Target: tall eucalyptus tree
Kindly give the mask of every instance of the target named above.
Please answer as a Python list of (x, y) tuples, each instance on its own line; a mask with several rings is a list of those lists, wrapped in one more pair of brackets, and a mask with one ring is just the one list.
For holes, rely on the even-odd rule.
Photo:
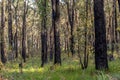
[(47, 23), (46, 25), (47, 19), (47, 13), (46, 15), (47, 11), (47, 8), (46, 10), (47, 6), (47, 0), (43, 0), (41, 1), (42, 3), (42, 11), (41, 18), (42, 16), (41, 27), (41, 45), (42, 43), (41, 47), (42, 49), (41, 54), (41, 58), (42, 62), (41, 67), (43, 67), (44, 63), (48, 62), (47, 61)]
[(67, 6), (68, 18), (69, 23), (71, 27), (71, 30), (70, 35), (71, 33), (70, 42), (70, 49), (73, 56), (75, 52), (75, 46), (74, 33), (74, 24), (75, 20), (74, 22), (75, 12), (75, 0), (69, 0), (71, 1), (66, 1)]
[(26, 3), (26, 0), (24, 0), (24, 9), (22, 18), (23, 22), (22, 27), (22, 57), (24, 61), (25, 63), (26, 61), (26, 20), (28, 9), (28, 3)]
[(1, 5), (1, 21), (0, 34), (0, 46), (1, 50), (0, 48), (1, 52), (1, 59), (2, 63), (6, 63), (7, 59), (6, 60), (5, 50), (4, 48), (5, 46), (4, 42), (5, 44), (4, 37), (4, 32), (5, 22), (5, 18), (4, 14), (5, 16), (4, 11), (4, 1), (6, 0), (2, 0)]
[[(15, 1), (14, 1), (13, 5), (15, 13), (14, 11), (14, 17), (15, 21), (16, 29), (14, 37), (14, 44), (15, 54), (15, 58), (18, 58), (18, 25), (19, 27), (18, 22), (18, 17), (19, 19), (18, 14), (19, 2), (19, 0)], [(16, 4), (17, 5), (14, 4), (15, 2)]]
[(8, 0), (8, 32), (9, 44), (9, 48), (12, 52), (13, 48), (13, 32), (12, 25), (13, 21), (12, 8), (12, 0)]
[(37, 6), (39, 11), (38, 15), (39, 13), (40, 17), (39, 19), (41, 20), (41, 32), (40, 30), (41, 36), (41, 58), (42, 64), (41, 62), (41, 67), (43, 67), (45, 63), (47, 63), (48, 60), (47, 59), (48, 46), (47, 41), (48, 43), (47, 36), (47, 10), (48, 0), (36, 0)]
[(61, 64), (61, 54), (60, 41), (60, 33), (59, 28), (60, 14), (60, 9), (59, 0), (51, 0), (52, 4), (52, 26), (54, 29), (54, 52), (55, 50), (54, 57), (54, 64)]

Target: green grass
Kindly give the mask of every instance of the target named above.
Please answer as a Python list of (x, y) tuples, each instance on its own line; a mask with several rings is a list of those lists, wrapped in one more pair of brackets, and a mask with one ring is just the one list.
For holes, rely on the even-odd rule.
[[(89, 65), (87, 69), (86, 70), (82, 70), (79, 64), (79, 59), (75, 57), (74, 58), (70, 58), (66, 59), (63, 61), (62, 62), (62, 66), (57, 66), (56, 64), (54, 67), (52, 62), (50, 62), (43, 67), (45, 68), (41, 68), (40, 65), (40, 61), (39, 57), (34, 57), (36, 58), (28, 59), (28, 60), (24, 65), (23, 72), (21, 75), (18, 65), (18, 61), (12, 62), (13, 63), (9, 62), (7, 63), (4, 68), (0, 71), (0, 75), (1, 75), (8, 79), (9, 80), (112, 80), (117, 79), (115, 80), (120, 80), (120, 60), (116, 60), (111, 62), (109, 62), (109, 71), (104, 72), (100, 71), (96, 71), (94, 68), (94, 64), (91, 60), (89, 63)], [(51, 70), (50, 66), (54, 68)]]

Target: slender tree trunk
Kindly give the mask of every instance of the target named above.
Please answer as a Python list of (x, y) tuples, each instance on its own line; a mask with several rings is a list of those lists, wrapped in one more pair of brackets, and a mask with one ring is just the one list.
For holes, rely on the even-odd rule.
[(6, 63), (7, 59), (6, 58), (4, 47), (4, 41), (5, 43), (4, 38), (4, 31), (5, 23), (4, 10), (4, 0), (2, 0), (1, 5), (1, 24), (0, 31), (1, 37), (0, 35), (1, 39), (0, 43), (1, 53), (1, 59), (2, 63)]
[(69, 46), (70, 48), (69, 43), (69, 25), (67, 20), (66, 25), (66, 31), (65, 32), (66, 44), (67, 51), (66, 51), (68, 55), (68, 58), (70, 56), (69, 51)]
[[(70, 50), (71, 50), (72, 56), (74, 55), (75, 52), (75, 49), (74, 48), (76, 47), (74, 46), (75, 45), (75, 41), (74, 41), (74, 18), (75, 16), (74, 16), (74, 6), (75, 6), (75, 0), (73, 0), (71, 1), (72, 5), (70, 5), (70, 3), (69, 2), (67, 2), (68, 21), (69, 21), (71, 28), (71, 33), (70, 34), (71, 34), (70, 41), (72, 42), (70, 43)], [(71, 6), (71, 7), (70, 7)]]
[(114, 0), (113, 4), (114, 6), (114, 18), (115, 30), (115, 41), (116, 51), (118, 54), (118, 34), (117, 27), (118, 29), (117, 17), (117, 13), (116, 4), (116, 0)]
[(95, 28), (95, 68), (99, 70), (106, 69), (108, 69), (108, 64), (107, 55), (107, 51), (106, 36), (106, 30), (105, 23), (104, 8), (104, 1), (102, 0), (94, 0), (94, 20), (95, 24), (94, 22)]
[(84, 57), (84, 69), (86, 69), (88, 65), (88, 58), (87, 45), (87, 27), (88, 15), (88, 0), (86, 0), (86, 8), (85, 6), (86, 12), (86, 19), (85, 28), (85, 32), (84, 37), (85, 35), (85, 41), (84, 46), (85, 44)]
[(108, 23), (107, 34), (107, 38), (108, 44), (112, 45), (108, 47), (110, 48), (107, 49), (111, 50), (111, 54), (113, 54), (112, 49), (113, 45), (112, 44), (112, 40), (115, 39), (111, 37), (115, 34), (112, 33), (112, 23), (111, 25), (112, 20), (110, 7), (109, 0), (107, 0), (107, 3), (109, 11), (109, 17), (108, 15), (109, 19), (108, 17)]
[(112, 43), (111, 41), (112, 46), (111, 50), (112, 54), (112, 56), (116, 48), (116, 51), (118, 51), (118, 45), (117, 47), (118, 40), (117, 36), (118, 38), (117, 25), (117, 20), (116, 15), (117, 17), (116, 6), (116, 0), (113, 0), (113, 5), (112, 18), (112, 26), (111, 30), (112, 28), (111, 32), (112, 38)]
[(9, 44), (9, 48), (12, 52), (13, 48), (13, 38), (12, 25), (12, 7), (11, 9), (12, 0), (8, 0), (8, 32)]
[(22, 33), (22, 57), (24, 61), (25, 63), (26, 61), (26, 18), (27, 10), (26, 1), (24, 1), (24, 7), (23, 20)]
[(15, 53), (15, 58), (18, 58), (18, 32), (16, 27), (16, 32), (14, 38), (15, 51), (16, 55)]
[(59, 26), (60, 13), (59, 0), (51, 0), (52, 4), (52, 25), (54, 29), (54, 51), (55, 49), (54, 58), (54, 64), (61, 64), (61, 52), (60, 43), (60, 39)]
[(50, 31), (50, 61), (54, 60), (53, 59), (54, 50), (54, 46), (52, 45), (54, 45), (53, 36), (53, 28), (51, 28)]
[(14, 6), (15, 12), (15, 20), (16, 30), (14, 38), (14, 45), (15, 51), (16, 55), (15, 53), (15, 58), (18, 58), (18, 17), (17, 19), (18, 15), (17, 17), (18, 13), (18, 6), (19, 0), (17, 0), (17, 4), (18, 5)]
[[(86, 69), (84, 67), (83, 59), (82, 61), (82, 56), (80, 52), (81, 48), (80, 47), (80, 38), (81, 38), (79, 34), (79, 27), (76, 29), (78, 29), (77, 32), (77, 38), (78, 36), (77, 41), (77, 45), (78, 43), (77, 47), (77, 51), (80, 63), (82, 69)], [(79, 25), (80, 27), (80, 22)]]
[[(113, 55), (115, 48), (115, 26), (114, 19), (115, 21), (114, 17), (113, 13), (114, 15), (114, 11), (112, 11), (112, 20), (111, 33), (112, 37), (111, 38), (111, 47), (112, 45), (111, 49), (112, 55)], [(112, 6), (114, 7), (114, 5)], [(113, 9), (114, 9), (115, 8), (113, 8)]]
[(42, 50), (41, 53), (42, 53), (41, 57), (42, 61), (41, 67), (43, 67), (45, 65), (43, 64), (47, 62), (47, 24), (46, 26), (47, 17), (45, 16), (47, 16), (46, 12), (47, 14), (46, 10), (47, 4), (46, 0), (45, 0), (43, 1), (42, 2), (43, 7), (42, 14), (42, 21), (41, 25), (42, 23), (41, 32), (41, 41), (42, 47), (41, 45)]

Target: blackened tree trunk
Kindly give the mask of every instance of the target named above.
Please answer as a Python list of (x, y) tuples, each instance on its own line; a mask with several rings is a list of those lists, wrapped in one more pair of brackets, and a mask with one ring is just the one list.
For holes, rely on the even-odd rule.
[(9, 44), (9, 48), (12, 52), (13, 46), (13, 39), (12, 26), (12, 7), (11, 9), (12, 0), (8, 0), (8, 32)]
[(41, 57), (42, 62), (41, 67), (43, 67), (45, 65), (43, 64), (47, 62), (47, 27), (46, 23), (47, 19), (47, 13), (46, 15), (47, 10), (46, 12), (47, 1), (46, 3), (47, 0), (43, 0), (42, 2), (43, 10), (42, 8), (42, 13), (41, 18), (42, 16), (42, 21), (41, 26), (42, 24), (41, 31), (41, 45), (42, 43), (41, 48), (42, 48), (41, 51), (42, 49), (41, 54), (42, 54)]
[(59, 4), (59, 0), (51, 0), (52, 4), (52, 25), (54, 29), (54, 51), (55, 49), (54, 58), (54, 64), (61, 64), (61, 52), (60, 43), (60, 39), (59, 26), (60, 12)]
[(22, 32), (22, 57), (24, 61), (25, 63), (26, 61), (26, 16), (28, 9), (28, 8), (25, 0), (24, 2), (24, 8), (23, 19)]
[(107, 55), (107, 51), (106, 36), (106, 30), (105, 23), (104, 8), (104, 1), (102, 0), (94, 0), (94, 20), (95, 24), (94, 22), (95, 30), (95, 67), (97, 70), (108, 69), (108, 64)]
[(50, 61), (54, 60), (53, 59), (54, 50), (54, 46), (53, 43), (54, 45), (53, 36), (53, 28), (51, 26), (50, 33), (50, 45), (49, 43), (50, 49)]
[(15, 46), (14, 45), (15, 53), (15, 58), (18, 58), (18, 32), (17, 28), (15, 34), (14, 38), (14, 42)]
[(1, 39), (0, 43), (1, 53), (1, 59), (2, 63), (6, 63), (7, 60), (5, 55), (4, 44), (4, 30), (5, 24), (4, 19), (5, 21), (4, 14), (4, 0), (2, 0), (1, 5), (1, 24), (0, 31), (1, 37), (0, 35)]
[(75, 52), (75, 51), (74, 47), (75, 48), (74, 44), (75, 46), (74, 35), (74, 12), (75, 0), (71, 0), (71, 5), (68, 1), (67, 4), (68, 19), (69, 23), (71, 27), (71, 35), (70, 39), (71, 43), (70, 44), (70, 48), (72, 55), (73, 56)]

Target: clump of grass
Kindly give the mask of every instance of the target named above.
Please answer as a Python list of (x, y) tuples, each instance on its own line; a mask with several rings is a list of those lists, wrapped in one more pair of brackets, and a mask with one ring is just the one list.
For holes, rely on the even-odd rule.
[(98, 71), (97, 80), (109, 80), (108, 76), (103, 72), (101, 70), (99, 73)]

